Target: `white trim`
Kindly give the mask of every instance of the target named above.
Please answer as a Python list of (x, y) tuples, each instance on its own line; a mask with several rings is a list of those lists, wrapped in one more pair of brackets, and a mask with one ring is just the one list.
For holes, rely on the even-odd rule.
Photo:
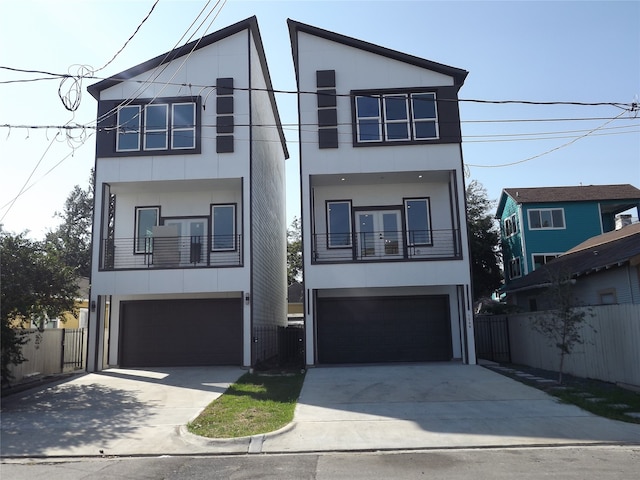
[[(169, 118), (169, 104), (163, 103), (165, 104), (148, 104), (144, 106), (144, 135), (143, 148), (145, 151), (162, 150), (168, 150), (168, 138), (169, 130), (168, 126)], [(158, 107), (164, 107), (165, 117), (165, 121), (164, 128), (148, 128), (147, 123), (148, 116), (147, 111), (151, 108), (156, 108)], [(147, 147), (147, 134), (160, 134), (164, 132), (164, 145), (161, 147)]]
[[(118, 108), (117, 119), (116, 149), (117, 152), (127, 152), (138, 151), (140, 150), (141, 124), (141, 105), (126, 105)], [(121, 131), (121, 126), (120, 117), (121, 111), (125, 109), (133, 109), (136, 108), (138, 113), (133, 117), (136, 118), (136, 116), (138, 121), (136, 134), (137, 136), (137, 146), (134, 148), (120, 148), (119, 144), (120, 142), (120, 135), (122, 134), (129, 135), (133, 132)]]
[[(566, 230), (566, 222), (564, 212), (564, 208), (560, 207), (555, 208), (534, 208), (527, 210), (527, 213), (529, 222), (529, 230)], [(532, 227), (531, 216), (531, 212), (552, 212), (556, 210), (561, 211), (563, 227), (549, 226)], [(551, 213), (551, 220), (553, 224), (553, 213)], [(542, 218), (540, 218), (540, 219), (542, 223)]]

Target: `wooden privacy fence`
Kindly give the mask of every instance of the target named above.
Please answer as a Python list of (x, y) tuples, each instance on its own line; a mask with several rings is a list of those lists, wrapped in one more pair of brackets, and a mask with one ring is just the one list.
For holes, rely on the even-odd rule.
[[(565, 357), (564, 371), (572, 375), (640, 387), (640, 305), (629, 304), (584, 307), (586, 314), (585, 321), (580, 330), (584, 343), (576, 345), (572, 353)], [(542, 315), (549, 315), (551, 312), (530, 312), (526, 313), (493, 316), (494, 320), (504, 319), (507, 325), (512, 363), (550, 370), (557, 371), (559, 367), (559, 355), (558, 348), (551, 345), (551, 341), (532, 328), (533, 319)]]
[(23, 356), (28, 360), (18, 365), (10, 365), (9, 370), (13, 376), (12, 383), (18, 382), (27, 377), (40, 374), (47, 375), (77, 370), (85, 368), (86, 334), (85, 329), (46, 329), (41, 332), (36, 329), (23, 330), (28, 340), (22, 347)]

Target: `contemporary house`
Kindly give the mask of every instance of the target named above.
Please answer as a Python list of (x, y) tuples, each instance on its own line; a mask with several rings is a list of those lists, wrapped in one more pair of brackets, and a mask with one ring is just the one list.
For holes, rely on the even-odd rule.
[(527, 275), (512, 281), (505, 289), (509, 303), (517, 306), (526, 311), (546, 310), (554, 308), (546, 294), (547, 287), (553, 282), (569, 280), (573, 283), (572, 292), (577, 305), (640, 304), (640, 223), (634, 223), (623, 228), (592, 237)]
[(628, 184), (620, 185), (604, 185), (520, 188), (508, 188), (503, 190), (499, 202), (496, 216), (500, 223), (502, 247), (505, 275), (505, 282), (507, 286), (515, 279), (526, 275), (587, 239), (616, 229), (616, 215), (631, 209), (636, 209), (636, 218), (640, 209), (640, 189)]
[(458, 93), (467, 75), (465, 71), (301, 23), (288, 20), (299, 96), (300, 152), (306, 358), (307, 365), (320, 364), (458, 360), (475, 364), (470, 281), (470, 266), (466, 222)]
[(286, 325), (286, 244), (284, 162), (288, 155), (256, 18), (252, 17), (168, 52), (93, 85), (88, 90), (98, 102), (95, 177), (95, 197), (89, 329), (88, 371), (95, 371), (110, 366), (132, 367), (230, 364), (249, 367), (277, 354), (277, 326)]

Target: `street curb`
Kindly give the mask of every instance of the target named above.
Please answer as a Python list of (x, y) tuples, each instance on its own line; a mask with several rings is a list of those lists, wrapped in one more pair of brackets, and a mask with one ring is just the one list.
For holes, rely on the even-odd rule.
[(262, 453), (262, 447), (265, 440), (279, 436), (291, 431), (296, 427), (296, 422), (294, 421), (275, 431), (249, 436), (226, 438), (210, 438), (197, 435), (189, 432), (186, 425), (181, 425), (178, 429), (178, 434), (182, 439), (191, 444), (206, 447), (230, 447), (229, 453), (238, 453), (238, 449), (245, 447), (246, 449), (245, 453)]

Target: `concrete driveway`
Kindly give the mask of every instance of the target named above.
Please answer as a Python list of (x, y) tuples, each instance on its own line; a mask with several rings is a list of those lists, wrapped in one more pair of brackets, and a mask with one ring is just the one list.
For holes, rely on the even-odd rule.
[(296, 411), (293, 428), (282, 435), (265, 436), (260, 451), (267, 452), (399, 449), (603, 443), (640, 443), (640, 425), (604, 419), (573, 406), (560, 403), (551, 396), (482, 367), (447, 363), (432, 364), (319, 368), (308, 371)]
[(308, 371), (292, 424), (275, 433), (231, 440), (209, 440), (187, 434), (184, 426), (245, 372), (237, 367), (162, 368), (141, 370), (112, 369), (96, 374), (88, 374), (44, 389), (13, 395), (2, 400), (1, 443), (0, 452), (3, 457), (174, 455), (184, 454), (306, 452), (364, 450), (604, 443), (640, 443), (640, 426), (600, 418), (573, 406), (562, 404), (544, 393), (479, 366), (441, 363), (433, 364), (317, 368)]
[(124, 369), (111, 369), (98, 373), (83, 375), (59, 384), (2, 398), (0, 453), (2, 457), (101, 456), (100, 450), (105, 455), (190, 454), (197, 450), (192, 443), (186, 442), (179, 434), (179, 429), (199, 414), (203, 408), (220, 395), (246, 371), (237, 367), (184, 367), (186, 368)]

